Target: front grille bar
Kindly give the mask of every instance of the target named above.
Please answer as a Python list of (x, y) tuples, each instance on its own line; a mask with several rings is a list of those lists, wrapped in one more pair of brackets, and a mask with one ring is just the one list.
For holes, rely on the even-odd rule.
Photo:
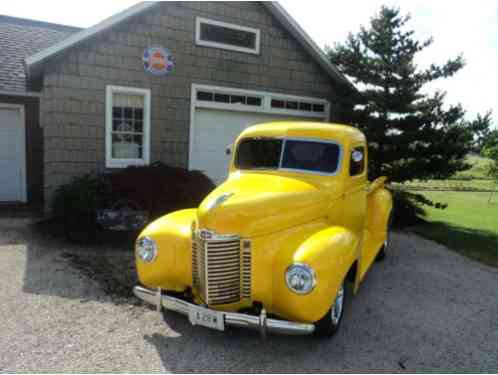
[(242, 299), (249, 299), (251, 295), (251, 250), (250, 241), (242, 240), (236, 235), (218, 235), (205, 230), (193, 232), (192, 241), (192, 271), (193, 287), (197, 289), (205, 303), (209, 305), (225, 304), (238, 302)]

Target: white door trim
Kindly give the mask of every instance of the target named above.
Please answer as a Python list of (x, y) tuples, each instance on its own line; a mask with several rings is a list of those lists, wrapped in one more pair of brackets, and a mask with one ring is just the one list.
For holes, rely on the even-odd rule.
[(26, 203), (27, 201), (27, 194), (26, 171), (26, 139), (25, 116), (25, 108), (23, 104), (0, 103), (0, 109), (15, 109), (19, 110), (20, 117), (21, 135), (22, 139), (20, 147), (21, 157), (21, 202)]
[[(331, 105), (329, 101), (321, 98), (317, 98), (291, 95), (261, 91), (250, 90), (192, 83), (191, 88), (191, 95), (189, 137), (188, 169), (191, 169), (191, 163), (193, 155), (195, 123), (195, 114), (196, 108), (206, 108), (255, 113), (281, 114), (296, 117), (315, 117), (319, 121), (329, 121)], [(232, 95), (253, 96), (262, 98), (260, 105), (245, 105), (215, 102), (201, 101), (197, 99), (197, 92), (202, 90), (217, 93)], [(315, 104), (321, 104), (325, 107), (323, 112), (313, 112), (294, 110), (289, 110), (277, 108), (272, 108), (271, 103), (272, 99), (303, 101), (311, 102)]]

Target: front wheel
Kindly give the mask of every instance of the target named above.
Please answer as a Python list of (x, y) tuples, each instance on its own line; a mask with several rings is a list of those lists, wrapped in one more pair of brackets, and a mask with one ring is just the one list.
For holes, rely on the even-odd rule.
[(332, 337), (338, 330), (340, 326), (343, 316), (346, 297), (346, 289), (344, 283), (342, 283), (338, 291), (332, 306), (325, 316), (317, 322), (315, 324), (315, 333), (320, 336), (325, 337)]

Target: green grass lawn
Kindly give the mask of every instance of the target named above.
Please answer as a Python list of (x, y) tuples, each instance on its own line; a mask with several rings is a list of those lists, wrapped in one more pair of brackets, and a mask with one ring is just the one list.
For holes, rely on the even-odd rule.
[(437, 202), (447, 203), (448, 207), (444, 210), (432, 208), (427, 209), (426, 223), (415, 227), (414, 232), (443, 244), (467, 256), (493, 266), (498, 266), (498, 193), (494, 193), (491, 206), (487, 203), (491, 193), (465, 192), (421, 192), (432, 201)]

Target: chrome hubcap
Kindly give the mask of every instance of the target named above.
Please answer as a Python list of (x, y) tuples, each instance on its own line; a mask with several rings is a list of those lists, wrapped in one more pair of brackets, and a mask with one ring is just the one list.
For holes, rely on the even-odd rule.
[(337, 294), (333, 308), (331, 310), (331, 319), (333, 324), (336, 325), (338, 324), (341, 318), (343, 310), (344, 294), (344, 287), (345, 286), (341, 285)]

